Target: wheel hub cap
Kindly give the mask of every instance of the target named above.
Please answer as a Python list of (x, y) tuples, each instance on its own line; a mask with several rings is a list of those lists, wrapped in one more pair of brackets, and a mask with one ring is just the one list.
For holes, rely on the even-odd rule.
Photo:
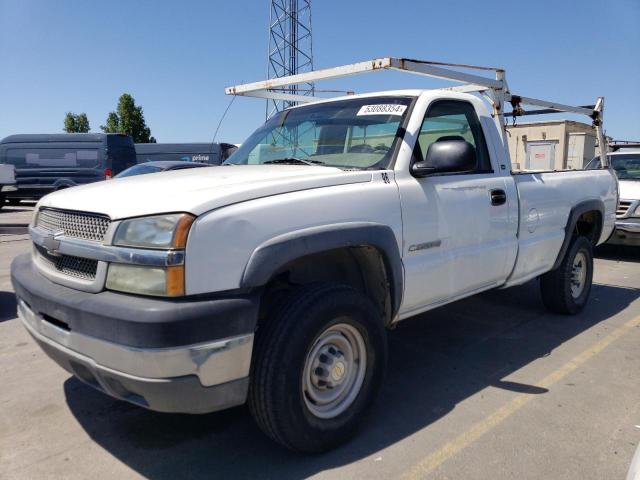
[(571, 294), (574, 299), (578, 298), (584, 290), (586, 284), (587, 272), (587, 259), (583, 252), (579, 252), (574, 259), (572, 266), (571, 277)]
[(331, 376), (333, 380), (338, 381), (342, 379), (345, 372), (346, 367), (344, 363), (342, 362), (337, 362), (333, 369), (332, 370)]
[(311, 380), (313, 385), (320, 390), (334, 389), (343, 379), (347, 368), (344, 358), (344, 354), (340, 351), (336, 345), (330, 343), (324, 345), (318, 352), (314, 359), (311, 374)]
[(314, 415), (320, 418), (332, 418), (343, 412), (353, 403), (359, 392), (363, 382), (366, 369), (366, 349), (361, 333), (354, 327), (347, 324), (337, 324), (330, 327), (319, 335), (308, 353), (303, 372), (302, 386), (304, 401), (309, 411)]

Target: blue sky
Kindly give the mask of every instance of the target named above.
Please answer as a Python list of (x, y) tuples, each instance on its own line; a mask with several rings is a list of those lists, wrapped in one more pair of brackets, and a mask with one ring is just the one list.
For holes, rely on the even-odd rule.
[[(123, 91), (131, 93), (142, 107), (153, 135), (161, 142), (210, 141), (217, 124), (231, 97), (224, 96), (224, 86), (264, 79), (266, 72), (267, 35), (269, 0), (197, 1), (112, 1), (108, 2), (29, 0), (0, 0), (0, 138), (13, 133), (61, 132), (65, 111), (87, 112), (93, 131), (97, 131)], [(605, 125), (607, 134), (620, 139), (640, 139), (640, 0), (527, 1), (479, 0), (350, 1), (316, 0), (313, 5), (314, 56), (316, 69), (387, 55), (504, 67), (513, 93), (573, 104), (589, 104), (600, 94), (606, 97)], [(233, 104), (217, 136), (220, 141), (240, 142), (264, 120), (265, 106), (262, 100), (239, 98)], [(360, 78), (336, 80), (325, 87), (365, 91), (440, 85), (431, 81), (395, 73), (383, 73)]]

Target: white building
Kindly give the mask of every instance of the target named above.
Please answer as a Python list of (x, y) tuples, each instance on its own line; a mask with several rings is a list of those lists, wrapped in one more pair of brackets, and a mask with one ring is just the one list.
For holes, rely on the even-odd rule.
[(508, 126), (508, 141), (513, 170), (545, 170), (582, 169), (598, 153), (596, 133), (595, 128), (588, 124), (567, 120), (548, 121), (520, 123), (515, 126)]

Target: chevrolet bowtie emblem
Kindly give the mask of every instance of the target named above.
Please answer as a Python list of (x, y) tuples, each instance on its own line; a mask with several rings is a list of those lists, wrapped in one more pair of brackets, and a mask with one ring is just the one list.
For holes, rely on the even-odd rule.
[(49, 254), (54, 255), (59, 255), (57, 252), (60, 247), (60, 238), (64, 235), (64, 231), (58, 231), (56, 232), (50, 233), (44, 237), (43, 242), (43, 246)]

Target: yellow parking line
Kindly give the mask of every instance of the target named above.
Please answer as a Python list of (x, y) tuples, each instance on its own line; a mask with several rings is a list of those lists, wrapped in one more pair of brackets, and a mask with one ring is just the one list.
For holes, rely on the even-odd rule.
[[(478, 423), (438, 450), (426, 457), (406, 473), (403, 477), (407, 479), (416, 479), (425, 477), (449, 459), (470, 445), (483, 435), (497, 426), (510, 416), (516, 412), (535, 397), (535, 395), (524, 393), (518, 395), (508, 403)], [(634, 328), (640, 325), (640, 316), (636, 316), (609, 334), (542, 379), (537, 386), (548, 388), (576, 369)]]

